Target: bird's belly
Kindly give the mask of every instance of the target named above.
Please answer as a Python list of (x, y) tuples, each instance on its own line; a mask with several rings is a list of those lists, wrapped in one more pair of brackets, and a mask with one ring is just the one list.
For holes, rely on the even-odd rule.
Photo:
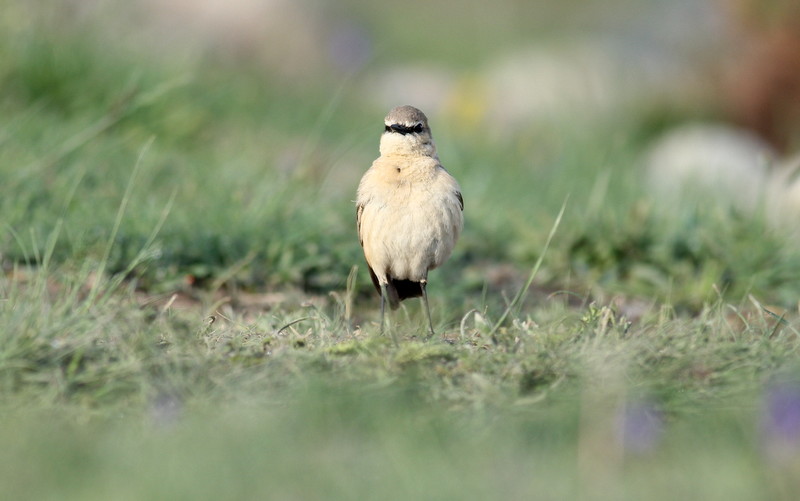
[(392, 208), (385, 206), (363, 215), (362, 224), (365, 255), (370, 266), (379, 274), (383, 271), (391, 278), (419, 281), (426, 278), (428, 271), (441, 265), (449, 256), (455, 244), (461, 226), (460, 213), (442, 208), (441, 205), (419, 205), (414, 207)]

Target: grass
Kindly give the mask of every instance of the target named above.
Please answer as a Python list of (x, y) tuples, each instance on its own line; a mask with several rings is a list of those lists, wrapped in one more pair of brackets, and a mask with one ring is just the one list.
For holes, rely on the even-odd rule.
[[(609, 117), (603, 125), (566, 120), (524, 127), (500, 138), (457, 127), (447, 116), (432, 117), (441, 157), (463, 186), (467, 227), (452, 259), (431, 277), (430, 296), (438, 336), (427, 343), (419, 305), (409, 301), (390, 319), (402, 342), (376, 335), (377, 306), (355, 236), (352, 199), (358, 178), (375, 155), (382, 112), (362, 97), (361, 75), (321, 71), (319, 79), (288, 84), (246, 57), (147, 50), (147, 42), (122, 29), (112, 44), (94, 18), (40, 11), (19, 2), (5, 1), (0, 45), (0, 167), (0, 483), (13, 499), (271, 498), (286, 499), (420, 498), (671, 499), (677, 494), (702, 499), (793, 499), (800, 455), (792, 409), (798, 405), (798, 282), (800, 255), (790, 239), (757, 219), (700, 204), (664, 209), (643, 192), (637, 169), (643, 134), (638, 117)], [(370, 3), (361, 22), (381, 33), (365, 73), (394, 62), (400, 47), (422, 59), (425, 39), (403, 44), (397, 27)], [(485, 43), (467, 58), (451, 57), (474, 20), (454, 21), (454, 46), (442, 45), (429, 56), (464, 67), (493, 56)], [(522, 38), (520, 27), (495, 35), (499, 45), (511, 47)], [(491, 23), (523, 7), (512, 2)]]

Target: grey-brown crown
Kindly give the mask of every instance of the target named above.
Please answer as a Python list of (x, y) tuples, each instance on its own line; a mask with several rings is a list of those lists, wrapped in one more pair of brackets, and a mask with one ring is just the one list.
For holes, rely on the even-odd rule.
[(421, 110), (409, 105), (394, 107), (387, 115), (385, 119), (385, 130), (388, 132), (396, 132), (401, 134), (416, 133), (420, 133), (424, 131), (429, 131), (427, 117)]

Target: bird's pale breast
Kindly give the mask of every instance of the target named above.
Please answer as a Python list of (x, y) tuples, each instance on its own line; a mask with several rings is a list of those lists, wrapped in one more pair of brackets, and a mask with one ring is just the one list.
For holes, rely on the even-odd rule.
[(463, 217), (458, 197), (459, 187), (454, 178), (441, 167), (435, 159), (429, 158), (423, 162), (417, 159), (411, 167), (403, 165), (400, 172), (396, 171), (397, 160), (393, 163), (379, 158), (361, 181), (358, 193), (358, 204), (363, 207), (360, 218), (360, 234), (367, 262), (380, 279), (391, 278), (419, 281), (425, 279), (429, 270), (437, 267), (447, 259), (452, 251), (463, 225)]

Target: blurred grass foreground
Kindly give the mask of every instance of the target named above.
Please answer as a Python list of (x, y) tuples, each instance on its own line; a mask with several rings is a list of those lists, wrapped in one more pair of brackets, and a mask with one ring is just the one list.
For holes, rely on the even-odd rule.
[[(0, 484), (7, 499), (675, 499), (795, 499), (800, 485), (800, 249), (800, 160), (800, 10), (789, 0), (549, 2), (404, 2), (251, 0), (0, 2), (0, 456)], [(430, 288), (437, 338), (425, 343), (419, 305), (409, 302), (391, 318), (400, 345), (376, 334), (377, 307), (355, 234), (353, 200), (358, 179), (376, 156), (383, 115), (398, 104), (415, 104), (429, 115), (443, 164), (460, 180), (467, 227), (452, 259), (432, 277)]]

